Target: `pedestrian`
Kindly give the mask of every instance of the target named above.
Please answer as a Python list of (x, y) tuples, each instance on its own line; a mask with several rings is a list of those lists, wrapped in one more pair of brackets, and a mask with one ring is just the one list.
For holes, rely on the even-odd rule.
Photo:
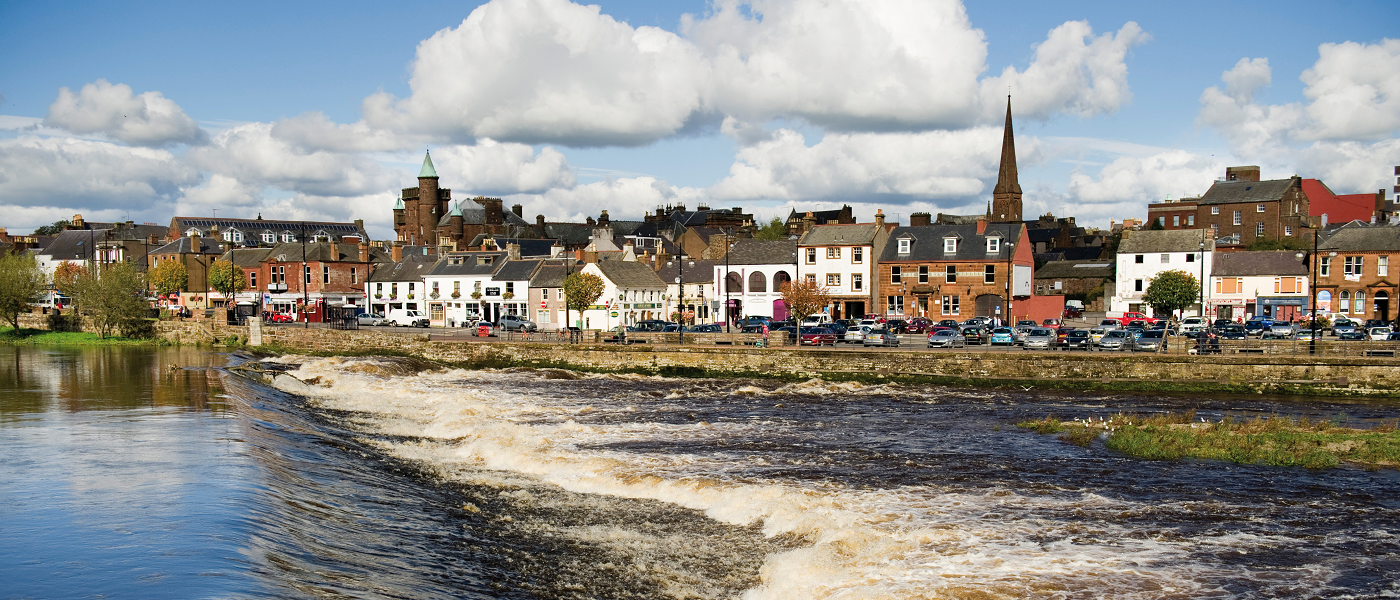
[(767, 321), (761, 321), (761, 332), (765, 348), (768, 346), (769, 336), (769, 329)]

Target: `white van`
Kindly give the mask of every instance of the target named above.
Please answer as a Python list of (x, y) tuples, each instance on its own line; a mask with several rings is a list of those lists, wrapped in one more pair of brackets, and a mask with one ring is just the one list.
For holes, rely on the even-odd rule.
[(390, 326), (424, 327), (428, 327), (429, 323), (429, 319), (424, 314), (417, 310), (399, 309), (391, 309), (387, 317)]
[(812, 315), (807, 317), (802, 320), (801, 325), (803, 327), (814, 327), (827, 325), (833, 322), (829, 314), (823, 313), (822, 314)]

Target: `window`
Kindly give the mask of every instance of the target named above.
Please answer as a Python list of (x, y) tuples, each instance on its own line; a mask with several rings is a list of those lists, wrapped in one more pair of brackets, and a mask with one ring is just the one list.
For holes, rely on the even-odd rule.
[(901, 315), (904, 313), (905, 297), (903, 296), (887, 296), (887, 314), (894, 315)]
[(304, 267), (304, 283), (309, 285), (311, 281), (311, 267), (308, 265)]
[(1185, 262), (1190, 263), (1195, 262), (1196, 254), (1192, 253), (1185, 254)]
[(541, 288), (541, 299), (546, 301), (549, 300), (550, 293), (550, 288)]
[(1342, 291), (1339, 295), (1339, 312), (1344, 313), (1349, 313), (1351, 304), (1350, 292), (1346, 291)]
[(1233, 211), (1233, 225), (1237, 226), (1242, 225), (1242, 211)]
[(1180, 225), (1180, 216), (1178, 215), (1174, 215), (1173, 218), (1173, 227), (1179, 227)]
[(1210, 212), (1210, 214), (1215, 215), (1219, 215), (1220, 213), (1220, 207), (1218, 206), (1212, 206)]
[(1330, 276), (1330, 267), (1331, 257), (1322, 257), (1320, 262), (1319, 269), (1319, 276), (1324, 277)]
[(1259, 213), (1263, 213), (1266, 211), (1265, 204), (1260, 203), (1256, 205), (1256, 212)]
[(826, 250), (826, 257), (829, 259), (839, 259), (841, 256), (841, 247), (828, 247)]
[(1366, 312), (1365, 307), (1365, 291), (1356, 291), (1354, 299), (1354, 314), (1361, 315)]
[[(817, 253), (815, 248), (806, 248), (806, 264), (815, 264), (816, 260)], [(815, 277), (814, 275), (811, 277)]]
[(1265, 226), (1264, 222), (1256, 222), (1256, 231), (1255, 236), (1263, 236), (1265, 232)]
[(947, 315), (956, 315), (960, 314), (960, 306), (959, 296), (942, 296), (942, 314)]
[(858, 292), (863, 290), (863, 275), (858, 273), (853, 273), (850, 277), (852, 291), (856, 291)]
[(918, 276), (918, 284), (925, 284), (929, 283), (929, 266), (920, 266)]
[(985, 265), (984, 270), (984, 283), (990, 284), (995, 282), (995, 265)]
[(1285, 226), (1284, 229), (1284, 235), (1287, 236), (1292, 236), (1293, 234), (1293, 227), (1291, 226)]
[(851, 258), (852, 264), (861, 264), (863, 261), (863, 247), (853, 247), (851, 250)]
[(1364, 257), (1353, 257), (1349, 256), (1344, 258), (1344, 276), (1358, 276), (1362, 273), (1363, 265), (1362, 261)]
[(249, 287), (252, 289), (257, 289), (257, 271), (249, 271)]
[(1160, 254), (1160, 262), (1163, 264), (1170, 264), (1170, 255), (1166, 253)]
[(986, 241), (987, 243), (987, 253), (995, 253), (999, 252), (1000, 245), (1000, 241), (1001, 241), (999, 237), (988, 237)]
[(391, 283), (391, 297), (398, 297), (398, 283)]
[(285, 284), (286, 282), (286, 266), (277, 266), (277, 276), (276, 278), (278, 283)]
[(1157, 219), (1157, 224), (1160, 226), (1165, 227), (1165, 216), (1159, 216)]
[(950, 237), (944, 239), (944, 253), (956, 253), (957, 249), (957, 239)]
[(1222, 294), (1237, 294), (1242, 293), (1243, 283), (1243, 278), (1227, 277), (1217, 278), (1216, 285), (1216, 292)]
[(1299, 293), (1302, 291), (1301, 286), (1301, 278), (1295, 277), (1276, 277), (1274, 289), (1275, 293)]
[(907, 238), (902, 238), (898, 240), (898, 254), (909, 254), (911, 246), (911, 240)]
[(1058, 280), (1053, 282), (1053, 289), (1058, 291), (1063, 289), (1062, 281)]
[(358, 284), (357, 272), (357, 268), (351, 266), (350, 271), (350, 284)]
[(946, 267), (946, 283), (957, 283), (957, 272), (955, 266), (950, 265)]
[(1194, 214), (1190, 215), (1187, 215), (1187, 225), (1190, 226), (1194, 226), (1194, 220), (1195, 222)]
[(902, 281), (902, 268), (898, 266), (891, 267), (890, 284), (900, 284)]
[(1143, 279), (1135, 279), (1135, 286), (1134, 291), (1138, 292), (1142, 292), (1144, 290)]
[(383, 284), (381, 283), (376, 283), (375, 290), (376, 295), (382, 295), (383, 291)]
[(1381, 277), (1388, 277), (1388, 270), (1389, 256), (1379, 256), (1377, 259), (1377, 275)]
[(1210, 226), (1213, 232), (1213, 234), (1218, 235), (1219, 228), (1219, 224), (1217, 223), (1211, 223)]
[(815, 274), (806, 274), (805, 277), (808, 283), (815, 286), (817, 280)]
[(507, 293), (514, 295), (514, 282), (506, 282), (505, 287)]
[(830, 273), (826, 275), (826, 285), (830, 287), (835, 287), (841, 285), (841, 275), (836, 273)]
[(295, 235), (289, 232), (283, 232), (281, 235), (281, 241), (284, 243), (290, 243), (296, 241)]
[(1134, 260), (1135, 264), (1143, 264), (1145, 261), (1145, 255), (1138, 254), (1134, 256)]
[(261, 235), (262, 241), (268, 243), (274, 243), (276, 240), (276, 235), (270, 232), (266, 232)]
[(330, 270), (328, 265), (322, 265), (322, 274), (323, 284), (329, 284), (330, 274)]

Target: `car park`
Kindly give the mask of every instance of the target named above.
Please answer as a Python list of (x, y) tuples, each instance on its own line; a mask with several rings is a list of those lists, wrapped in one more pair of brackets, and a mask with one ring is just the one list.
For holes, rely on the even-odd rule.
[(861, 325), (847, 330), (845, 334), (842, 338), (842, 342), (854, 344), (863, 343), (866, 335), (872, 330), (873, 326), (869, 325)]
[(837, 338), (835, 332), (829, 328), (825, 327), (803, 327), (800, 338), (800, 345), (817, 346), (827, 345), (835, 347)]
[(1088, 330), (1073, 329), (1069, 331), (1065, 339), (1064, 346), (1067, 349), (1075, 349), (1090, 350), (1092, 346)]
[(1248, 335), (1247, 331), (1243, 325), (1235, 324), (1231, 324), (1218, 329), (1215, 332), (1218, 337), (1223, 340), (1243, 340), (1247, 339)]
[(1371, 327), (1368, 332), (1369, 339), (1373, 341), (1383, 341), (1387, 340), (1392, 332), (1391, 328), (1386, 326)]
[(1362, 331), (1352, 330), (1345, 331), (1337, 335), (1338, 341), (1366, 341), (1370, 339), (1367, 334), (1360, 332)]
[(966, 326), (961, 328), (961, 334), (964, 338), (966, 343), (971, 344), (976, 344), (980, 345), (988, 342), (990, 338), (989, 332), (979, 326)]
[(965, 347), (967, 343), (967, 339), (955, 330), (951, 329), (941, 329), (929, 335), (926, 339), (928, 349), (929, 348), (941, 347), (946, 348)]
[(900, 343), (898, 334), (882, 328), (877, 328), (869, 331), (862, 342), (865, 347), (875, 346), (898, 347)]
[(1023, 348), (1028, 350), (1033, 349), (1052, 349), (1056, 340), (1056, 335), (1054, 329), (1042, 328), (1034, 328), (1029, 330), (1023, 342)]
[(369, 313), (360, 313), (357, 317), (357, 324), (363, 326), (385, 326), (389, 325), (388, 319), (381, 315)]
[(526, 331), (533, 332), (538, 330), (537, 325), (532, 321), (521, 316), (513, 314), (500, 315), (497, 325), (504, 331)]
[(1009, 346), (1015, 344), (1015, 332), (1010, 328), (1000, 327), (992, 330), (990, 337), (990, 345), (1005, 345)]
[(1156, 351), (1160, 350), (1164, 341), (1168, 339), (1168, 330), (1162, 329), (1151, 329), (1146, 331), (1139, 337), (1135, 341), (1135, 349), (1143, 351)]
[(1118, 329), (1107, 331), (1096, 343), (1095, 347), (1100, 350), (1119, 351), (1133, 350), (1135, 343), (1131, 333), (1126, 330)]

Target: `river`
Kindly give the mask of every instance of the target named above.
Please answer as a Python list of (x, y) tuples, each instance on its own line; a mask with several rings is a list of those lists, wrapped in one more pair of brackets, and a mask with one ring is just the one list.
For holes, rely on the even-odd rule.
[(1147, 462), (1019, 430), (1013, 423), (1050, 414), (1067, 418), (1193, 409), (1206, 418), (1283, 414), (1367, 424), (1400, 416), (1394, 402), (1008, 392), (915, 386), (673, 379), (536, 370), (436, 371), (399, 358), (278, 358), (292, 371), (268, 386), (222, 370), (248, 359), (187, 348), (8, 349), (0, 352), (0, 598), (843, 598), (1368, 598), (1400, 595), (1400, 477), (1394, 469), (1288, 469), (1201, 461)]

